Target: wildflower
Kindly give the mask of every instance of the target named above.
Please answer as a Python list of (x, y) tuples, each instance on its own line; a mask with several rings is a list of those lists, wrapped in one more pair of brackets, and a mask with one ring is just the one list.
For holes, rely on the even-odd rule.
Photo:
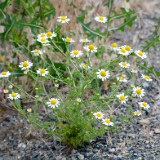
[(109, 71), (105, 71), (104, 69), (99, 69), (97, 73), (96, 73), (98, 78), (102, 79), (102, 81), (103, 81), (109, 78), (110, 76), (110, 75)]
[(96, 16), (95, 19), (97, 22), (106, 23), (107, 21), (107, 17), (100, 16)]
[(131, 72), (136, 74), (138, 71), (136, 70), (131, 70)]
[(55, 87), (58, 88), (59, 86), (59, 84), (55, 84)]
[(27, 112), (30, 113), (32, 112), (32, 109), (31, 108), (27, 108)]
[(120, 54), (124, 56), (128, 56), (129, 54), (129, 52), (124, 48), (126, 47), (123, 47), (118, 49), (118, 54)]
[(49, 31), (45, 34), (47, 34), (47, 37), (52, 39), (52, 38), (57, 36), (58, 35), (54, 32)]
[(112, 43), (111, 47), (109, 48), (113, 51), (117, 51), (118, 47), (117, 43)]
[(10, 94), (9, 94), (8, 98), (11, 100), (16, 100), (20, 98), (20, 94), (13, 92)]
[(85, 63), (81, 63), (80, 66), (80, 68), (87, 69), (89, 69), (91, 67), (89, 66)]
[(38, 69), (37, 72), (37, 74), (40, 74), (41, 76), (45, 76), (49, 73), (47, 69)]
[(39, 38), (36, 40), (45, 45), (49, 45), (49, 41), (48, 41), (47, 37), (41, 37), (43, 38)]
[(134, 112), (135, 117), (136, 116), (140, 116), (141, 114), (142, 113), (138, 110)]
[(78, 98), (75, 100), (79, 103), (82, 101), (80, 100), (82, 99)]
[(65, 37), (67, 38), (62, 38), (63, 41), (70, 43), (75, 42), (71, 37)]
[(86, 38), (82, 38), (84, 39), (80, 39), (79, 42), (85, 43), (90, 42), (90, 40)]
[(119, 65), (123, 68), (129, 68), (130, 66), (130, 64), (126, 62), (120, 62)]
[(59, 106), (60, 104), (60, 103), (59, 99), (52, 98), (48, 100), (50, 101), (48, 102), (47, 103), (48, 107), (50, 107), (54, 109), (55, 108)]
[(125, 96), (124, 93), (122, 93), (116, 96), (119, 100), (120, 100), (122, 104), (125, 104), (128, 99), (127, 100), (128, 96)]
[(138, 50), (134, 52), (136, 53), (135, 54), (139, 57), (143, 59), (147, 58), (146, 53), (143, 52), (139, 50)]
[(10, 91), (7, 89), (3, 90), (4, 93), (6, 94)]
[(45, 33), (42, 33), (38, 34), (37, 38), (39, 39), (42, 38), (47, 38), (47, 34)]
[(12, 74), (8, 71), (4, 71), (0, 73), (0, 78), (6, 78), (10, 76)]
[(102, 119), (104, 115), (103, 114), (102, 112), (97, 112), (92, 115), (94, 115), (96, 119)]
[(68, 23), (70, 20), (71, 19), (66, 17), (68, 16), (59, 16), (58, 18), (57, 16), (57, 21), (63, 23)]
[(141, 108), (145, 109), (149, 109), (150, 107), (148, 103), (146, 102), (141, 102), (137, 103), (139, 104)]
[(44, 53), (40, 50), (36, 49), (30, 52), (32, 53), (36, 56), (38, 56)]
[(97, 52), (97, 46), (96, 48), (93, 44), (89, 44), (91, 45), (84, 46), (84, 48), (88, 53), (90, 51), (92, 53)]
[(12, 89), (14, 87), (11, 85), (9, 85), (9, 89)]
[(145, 92), (143, 91), (145, 90), (140, 87), (134, 87), (133, 90), (133, 94), (134, 94), (138, 97), (142, 98), (142, 95), (143, 97)]
[(77, 58), (83, 55), (83, 52), (79, 50), (74, 50), (70, 52), (71, 54), (69, 55), (73, 58)]
[(31, 68), (33, 65), (33, 63), (32, 63), (27, 60), (28, 61), (21, 62), (19, 66), (22, 70), (25, 70)]
[(118, 80), (121, 82), (127, 82), (126, 75), (122, 75), (121, 77), (117, 77), (117, 81)]
[(147, 75), (143, 75), (142, 73), (142, 78), (146, 80), (147, 81), (152, 81), (152, 79)]
[(102, 121), (104, 122), (102, 123), (108, 126), (113, 126), (115, 124), (109, 120), (111, 119), (103, 119)]

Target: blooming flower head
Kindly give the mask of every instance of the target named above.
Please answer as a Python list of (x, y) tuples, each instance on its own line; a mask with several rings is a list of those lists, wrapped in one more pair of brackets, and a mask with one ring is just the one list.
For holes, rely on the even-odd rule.
[(63, 41), (70, 43), (75, 42), (71, 37), (65, 37), (67, 38), (62, 38)]
[(130, 54), (129, 51), (126, 50), (125, 47), (122, 47), (118, 49), (118, 54), (120, 54), (124, 56), (128, 56)]
[(84, 48), (87, 52), (91, 52), (92, 53), (97, 52), (97, 46), (96, 48), (93, 44), (89, 44), (91, 45), (84, 46)]
[(66, 17), (68, 16), (59, 16), (58, 18), (57, 16), (57, 21), (63, 23), (68, 23), (70, 20), (71, 19)]
[(82, 100), (80, 98), (77, 98), (76, 100), (79, 104)]
[(145, 90), (140, 87), (134, 87), (133, 90), (133, 94), (137, 96), (138, 97), (142, 98), (143, 97), (145, 92), (143, 91)]
[(27, 60), (28, 61), (21, 62), (19, 66), (22, 70), (25, 70), (31, 68), (33, 65), (33, 63), (32, 63)]
[(134, 112), (135, 117), (136, 116), (140, 116), (141, 114), (142, 113), (138, 110)]
[(0, 78), (6, 78), (10, 76), (12, 74), (8, 71), (4, 71), (0, 73)]
[(58, 35), (54, 32), (49, 31), (46, 33), (47, 37), (47, 38), (51, 38), (52, 40), (52, 38), (57, 36)]
[(89, 66), (85, 63), (81, 63), (80, 66), (80, 68), (87, 69), (89, 69), (91, 67)]
[(124, 93), (122, 93), (116, 96), (122, 104), (125, 104), (128, 99), (127, 100), (128, 96), (125, 96)]
[(43, 68), (37, 70), (37, 74), (42, 75), (40, 76), (45, 76), (49, 73), (47, 69), (41, 69)]
[(145, 75), (142, 74), (142, 78), (146, 80), (147, 81), (151, 81), (153, 80), (149, 77), (151, 76)]
[(122, 75), (121, 77), (117, 77), (117, 80), (121, 82), (127, 82), (126, 75)]
[(110, 119), (103, 119), (103, 124), (104, 124), (108, 126), (113, 126), (114, 125), (113, 121), (112, 123)]
[(49, 45), (49, 41), (48, 41), (47, 37), (40, 37), (36, 40), (45, 45)]
[(54, 109), (55, 108), (59, 106), (60, 104), (60, 103), (59, 99), (52, 98), (48, 100), (50, 101), (48, 102), (47, 103), (48, 107), (50, 107)]
[(97, 22), (106, 23), (107, 21), (107, 17), (100, 16), (96, 16), (95, 19)]
[(84, 39), (80, 39), (79, 42), (85, 43), (90, 42), (90, 40), (86, 38), (82, 38)]
[(71, 54), (69, 55), (73, 58), (77, 58), (83, 55), (83, 52), (79, 50), (74, 50), (70, 52)]
[(47, 38), (47, 34), (45, 33), (42, 33), (38, 34), (37, 38), (39, 39), (42, 38)]
[(99, 78), (103, 81), (109, 78), (110, 76), (110, 75), (109, 71), (105, 71), (104, 69), (99, 69), (97, 73), (96, 73), (98, 78)]
[(94, 115), (96, 119), (102, 119), (104, 115), (103, 114), (102, 112), (97, 112), (92, 115)]
[(31, 108), (27, 108), (27, 112), (30, 113), (32, 112), (32, 109)]
[(7, 89), (3, 90), (4, 93), (6, 94), (10, 91)]
[(113, 51), (117, 51), (118, 47), (117, 43), (112, 43), (110, 49)]
[(121, 62), (119, 63), (120, 67), (125, 68), (129, 68), (130, 66), (130, 64), (126, 62)]
[(16, 100), (20, 98), (20, 94), (19, 94), (15, 92), (11, 92), (13, 93), (9, 94), (8, 98), (11, 100)]
[(148, 110), (150, 107), (148, 103), (146, 102), (140, 102), (137, 104), (139, 104), (141, 108)]
[(36, 49), (30, 52), (34, 54), (34, 56), (38, 56), (43, 54), (44, 53), (40, 50)]
[(143, 52), (139, 50), (138, 50), (134, 52), (136, 53), (135, 54), (139, 57), (143, 59), (147, 58), (146, 53)]

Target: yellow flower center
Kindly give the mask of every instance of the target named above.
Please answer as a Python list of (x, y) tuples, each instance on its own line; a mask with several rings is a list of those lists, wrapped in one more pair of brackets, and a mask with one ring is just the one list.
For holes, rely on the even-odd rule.
[(37, 50), (34, 50), (34, 53), (37, 54), (39, 53), (39, 50), (35, 49)]
[(124, 80), (126, 78), (123, 76), (118, 79), (120, 80)]
[(104, 77), (106, 76), (106, 71), (105, 70), (101, 70), (100, 73), (101, 76)]
[(102, 117), (102, 114), (98, 112), (96, 115), (98, 117)]
[(83, 42), (86, 42), (88, 40), (85, 38), (84, 37)]
[(41, 38), (41, 42), (46, 42), (46, 38)]
[(121, 52), (125, 53), (127, 51), (125, 50), (127, 49), (123, 48), (122, 47)]
[(138, 111), (134, 113), (137, 115), (140, 115), (140, 112)]
[(82, 66), (85, 67), (88, 65), (84, 63), (83, 62)]
[(94, 50), (94, 45), (90, 44), (92, 45), (90, 45), (87, 47), (91, 50)]
[(100, 16), (99, 15), (99, 20), (103, 21), (104, 19), (104, 17)]
[(45, 37), (46, 35), (47, 34), (43, 33), (42, 32), (41, 37)]
[(106, 119), (105, 122), (109, 124), (111, 122), (110, 119)]
[(30, 64), (26, 61), (24, 62), (23, 63), (23, 67), (26, 67)]
[(74, 55), (78, 55), (79, 53), (79, 51), (78, 50), (74, 50), (73, 53)]
[(47, 36), (49, 37), (52, 36), (52, 32), (47, 32)]
[(28, 112), (30, 113), (32, 110), (31, 108), (28, 108), (27, 111)]
[(122, 62), (122, 66), (127, 66), (127, 63), (126, 62)]
[(139, 50), (138, 55), (143, 56), (144, 54), (144, 53), (140, 51)]
[(16, 97), (17, 95), (18, 94), (13, 92), (11, 95), (12, 97)]
[(68, 18), (65, 16), (61, 16), (61, 20), (64, 21)]
[(130, 52), (131, 48), (130, 46), (126, 46), (125, 48), (128, 52), (129, 50)]
[(146, 75), (143, 77), (147, 80), (151, 79), (150, 78), (150, 77)]
[(7, 75), (7, 72), (3, 72), (0, 74), (4, 75)]
[(142, 90), (141, 89), (137, 89), (136, 92), (137, 94), (141, 94), (142, 92)]
[(142, 104), (145, 108), (147, 105), (147, 103), (146, 102), (142, 102)]
[(53, 99), (50, 101), (52, 105), (55, 105), (57, 102), (57, 100), (55, 99)]
[(40, 69), (40, 71), (43, 75), (46, 71), (45, 69)]
[(118, 47), (117, 46), (117, 43), (113, 43), (112, 46), (114, 48)]
[(125, 96), (123, 95), (122, 95), (118, 98), (122, 101), (125, 100)]
[(71, 40), (70, 36), (69, 38), (68, 36), (66, 39), (67, 42), (70, 42)]

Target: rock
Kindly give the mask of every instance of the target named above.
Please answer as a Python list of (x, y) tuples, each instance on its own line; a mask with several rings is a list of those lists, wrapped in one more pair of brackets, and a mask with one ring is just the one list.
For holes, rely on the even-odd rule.
[(144, 88), (148, 88), (149, 87), (149, 83), (145, 82), (142, 84)]
[(154, 131), (155, 134), (160, 134), (160, 129), (158, 128), (157, 127)]
[(19, 145), (18, 143), (18, 148), (26, 148), (26, 144), (22, 143), (20, 143)]
[(0, 157), (0, 160), (4, 160), (3, 157)]
[(137, 136), (134, 134), (128, 134), (128, 137), (135, 138)]
[(117, 150), (114, 148), (110, 149), (109, 148), (109, 152), (113, 153), (114, 152)]
[(148, 119), (143, 119), (138, 122), (143, 125), (145, 124), (149, 125), (150, 124), (150, 120)]
[(78, 158), (80, 160), (84, 160), (84, 155), (80, 154), (79, 153)]

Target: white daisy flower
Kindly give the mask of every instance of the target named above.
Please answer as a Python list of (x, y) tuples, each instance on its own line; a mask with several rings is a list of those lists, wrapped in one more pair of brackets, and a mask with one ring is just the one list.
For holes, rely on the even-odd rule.
[(48, 100), (50, 101), (48, 102), (47, 103), (48, 107), (50, 107), (54, 109), (55, 108), (59, 106), (60, 104), (60, 103), (59, 99), (52, 98)]
[(97, 112), (92, 115), (94, 115), (96, 119), (102, 119), (104, 116), (102, 112)]
[(142, 78), (146, 80), (147, 81), (152, 81), (152, 79), (147, 75), (143, 75), (142, 73)]
[(49, 41), (48, 41), (47, 37), (41, 37), (43, 38), (38, 38), (37, 41), (45, 45), (49, 45)]
[(4, 71), (0, 73), (0, 78), (6, 78), (10, 76), (12, 74), (8, 71)]
[(141, 108), (148, 110), (150, 107), (148, 103), (146, 102), (140, 102), (137, 104), (139, 104)]
[(89, 39), (85, 38), (81, 39), (78, 41), (84, 43), (91, 42)]
[(65, 37), (67, 38), (62, 38), (63, 41), (70, 43), (75, 42), (71, 37)]
[(9, 94), (8, 98), (11, 100), (16, 100), (20, 98), (20, 94), (13, 92), (10, 94)]
[(92, 53), (97, 52), (97, 47), (96, 47), (92, 44), (84, 46), (84, 48), (87, 52), (91, 52)]
[(103, 81), (109, 78), (110, 76), (110, 75), (109, 71), (105, 71), (104, 69), (99, 69), (98, 72), (96, 72), (98, 78), (99, 78)]
[(119, 65), (123, 68), (129, 68), (130, 66), (130, 64), (126, 62), (120, 62)]
[(115, 124), (109, 120), (111, 119), (103, 119), (102, 121), (104, 122), (102, 123), (108, 126), (113, 126)]
[(38, 69), (37, 71), (37, 75), (38, 74), (42, 76), (45, 76), (50, 72), (46, 69)]
[(117, 77), (117, 80), (121, 82), (127, 82), (126, 75), (122, 75), (121, 77)]
[(81, 63), (80, 66), (80, 68), (87, 69), (89, 69), (91, 67), (89, 66), (85, 63)]
[(44, 53), (40, 50), (36, 49), (30, 52), (34, 54), (34, 56), (38, 56), (43, 54)]
[(115, 96), (120, 100), (120, 102), (123, 104), (125, 104), (128, 99), (127, 100), (128, 96), (125, 96), (124, 93), (119, 93), (121, 94)]
[(135, 117), (136, 116), (140, 116), (141, 114), (142, 113), (138, 110), (134, 112)]
[(135, 54), (139, 57), (143, 59), (147, 58), (146, 53), (143, 52), (139, 50), (138, 50), (134, 52), (136, 53)]
[(110, 49), (110, 50), (115, 51), (119, 50), (118, 49), (118, 47), (117, 43), (112, 43)]
[(120, 54), (124, 56), (128, 56), (130, 53), (124, 48), (126, 47), (123, 47), (118, 49), (118, 54)]
[(25, 70), (31, 68), (33, 65), (33, 63), (32, 63), (27, 60), (28, 61), (21, 62), (19, 66), (22, 70)]
[(100, 16), (96, 16), (95, 19), (97, 22), (106, 23), (107, 21), (107, 17)]
[(140, 87), (134, 87), (133, 90), (133, 94), (137, 96), (138, 97), (142, 98), (143, 97), (145, 92), (143, 91), (145, 90)]
[(79, 50), (74, 50), (70, 52), (71, 54), (69, 55), (73, 58), (77, 58), (83, 55), (83, 52)]
[(57, 36), (58, 35), (54, 32), (49, 31), (46, 33), (47, 37), (47, 38), (51, 38), (52, 40), (52, 38)]
[(68, 23), (70, 20), (71, 19), (66, 17), (68, 16), (59, 16), (58, 18), (57, 16), (57, 21), (63, 23)]
[(43, 38), (47, 38), (47, 34), (45, 33), (41, 33), (37, 35), (38, 40), (39, 39)]

